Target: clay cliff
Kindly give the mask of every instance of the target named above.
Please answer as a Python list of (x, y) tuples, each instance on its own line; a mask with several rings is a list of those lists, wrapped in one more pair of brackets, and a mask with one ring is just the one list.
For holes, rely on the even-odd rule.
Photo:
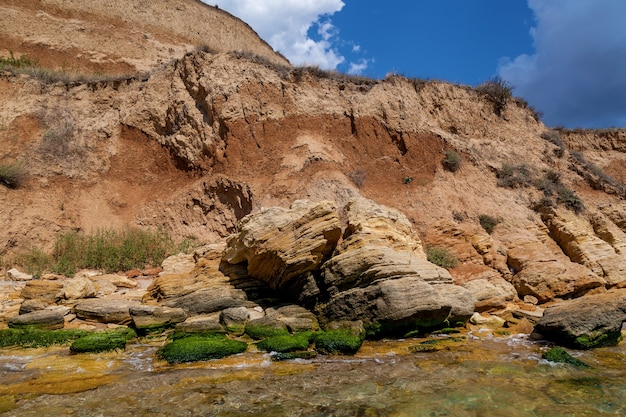
[[(288, 208), (295, 200), (330, 201), (338, 208), (337, 221), (343, 231), (351, 224), (346, 207), (361, 197), (404, 213), (422, 255), (428, 245), (443, 248), (459, 261), (445, 273), (447, 280), (472, 291), (478, 310), (496, 309), (518, 300), (542, 304), (626, 286), (626, 130), (580, 131), (547, 128), (523, 100), (510, 97), (500, 103), (484, 89), (392, 75), (381, 81), (306, 68), (293, 68), (242, 22), (224, 12), (194, 1), (142, 2), (0, 1), (2, 22), (0, 54), (25, 54), (58, 71), (49, 77), (5, 68), (0, 74), (0, 163), (21, 162), (27, 175), (19, 188), (0, 187), (0, 254), (7, 255), (34, 245), (48, 250), (59, 232), (127, 226), (162, 227), (178, 238), (193, 237), (203, 244), (219, 243), (236, 231), (240, 219), (270, 207)], [(68, 66), (72, 73), (89, 72), (91, 77), (57, 77)], [(351, 239), (346, 234), (337, 251), (348, 251)]]

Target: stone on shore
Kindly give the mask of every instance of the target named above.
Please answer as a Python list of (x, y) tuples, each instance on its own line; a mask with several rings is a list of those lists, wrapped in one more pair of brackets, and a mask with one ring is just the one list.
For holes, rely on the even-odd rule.
[(64, 323), (63, 312), (58, 309), (46, 309), (35, 311), (17, 316), (8, 321), (8, 326), (11, 328), (34, 327), (46, 330), (54, 330), (64, 328)]
[(622, 339), (621, 331), (622, 325), (626, 319), (626, 288), (625, 289), (611, 290), (601, 294), (589, 295), (568, 301), (546, 308), (544, 314), (535, 327), (535, 334), (562, 345), (578, 349), (586, 349), (598, 347), (615, 345)]
[(184, 310), (181, 308), (173, 308), (145, 305), (138, 305), (129, 307), (129, 312), (136, 329), (141, 330), (148, 331), (156, 329), (161, 329), (177, 323), (183, 322), (186, 317)]
[(20, 271), (15, 268), (11, 268), (6, 273), (9, 280), (16, 281), (29, 281), (33, 279), (33, 275), (25, 273)]
[(33, 280), (27, 282), (21, 292), (21, 298), (28, 299), (36, 299), (43, 300), (51, 304), (54, 303), (63, 298), (64, 294), (63, 289), (63, 284), (57, 281), (47, 280)]
[(140, 304), (135, 302), (119, 299), (112, 299), (102, 298), (100, 299), (89, 299), (79, 302), (75, 307), (75, 311), (77, 318), (89, 321), (93, 321), (101, 323), (111, 323), (128, 325), (131, 321), (130, 308), (134, 306), (139, 306)]
[(70, 300), (74, 300), (78, 299), (95, 297), (97, 293), (97, 287), (90, 279), (86, 277), (82, 277), (78, 276), (70, 279), (65, 282), (64, 287), (64, 298)]

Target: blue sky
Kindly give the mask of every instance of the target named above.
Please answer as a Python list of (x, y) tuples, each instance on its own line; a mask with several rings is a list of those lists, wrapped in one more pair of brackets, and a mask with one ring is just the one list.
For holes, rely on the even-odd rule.
[(497, 75), (514, 86), (514, 94), (524, 98), (544, 115), (543, 122), (550, 126), (583, 127), (626, 127), (626, 0), (390, 0), (385, 2), (369, 0), (204, 0), (209, 4), (215, 4), (247, 22), (267, 41), (296, 65), (316, 65), (325, 68), (383, 79), (388, 72), (428, 79), (439, 79), (474, 86)]

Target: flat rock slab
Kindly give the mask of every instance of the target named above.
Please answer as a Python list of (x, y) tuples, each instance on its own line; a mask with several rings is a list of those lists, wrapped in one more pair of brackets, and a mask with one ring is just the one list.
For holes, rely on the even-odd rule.
[(104, 323), (127, 324), (131, 322), (130, 308), (136, 306), (140, 306), (140, 303), (117, 299), (90, 299), (78, 303), (75, 307), (75, 313), (79, 319)]
[(7, 325), (12, 328), (29, 327), (31, 326), (47, 330), (54, 330), (63, 328), (64, 324), (63, 311), (59, 309), (44, 309), (20, 315), (11, 319)]
[(174, 308), (146, 305), (141, 305), (137, 306), (130, 306), (129, 311), (133, 322), (136, 328), (140, 329), (144, 329), (168, 325), (183, 322), (186, 317), (184, 310), (181, 308)]

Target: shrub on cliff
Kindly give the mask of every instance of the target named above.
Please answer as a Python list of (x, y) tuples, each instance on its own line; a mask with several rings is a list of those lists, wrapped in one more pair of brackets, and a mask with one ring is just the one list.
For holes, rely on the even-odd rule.
[(461, 163), (461, 159), (458, 153), (454, 151), (446, 151), (444, 158), (442, 162), (443, 167), (448, 171), (452, 172), (456, 172), (460, 167)]
[(487, 233), (491, 234), (493, 231), (496, 225), (500, 223), (500, 220), (492, 216), (483, 214), (479, 216), (479, 222), (481, 226)]
[(13, 162), (9, 163), (0, 164), (0, 184), (2, 184), (9, 188), (15, 189), (19, 187), (22, 183), (25, 175), (25, 171), (22, 163)]
[(447, 269), (455, 267), (458, 263), (456, 257), (444, 248), (438, 246), (428, 245), (426, 248), (427, 260), (432, 263), (439, 266)]
[(508, 102), (512, 97), (512, 88), (510, 84), (498, 77), (494, 77), (494, 78), (476, 87), (476, 91), (482, 94), (493, 104), (494, 112), (496, 115), (501, 116)]

